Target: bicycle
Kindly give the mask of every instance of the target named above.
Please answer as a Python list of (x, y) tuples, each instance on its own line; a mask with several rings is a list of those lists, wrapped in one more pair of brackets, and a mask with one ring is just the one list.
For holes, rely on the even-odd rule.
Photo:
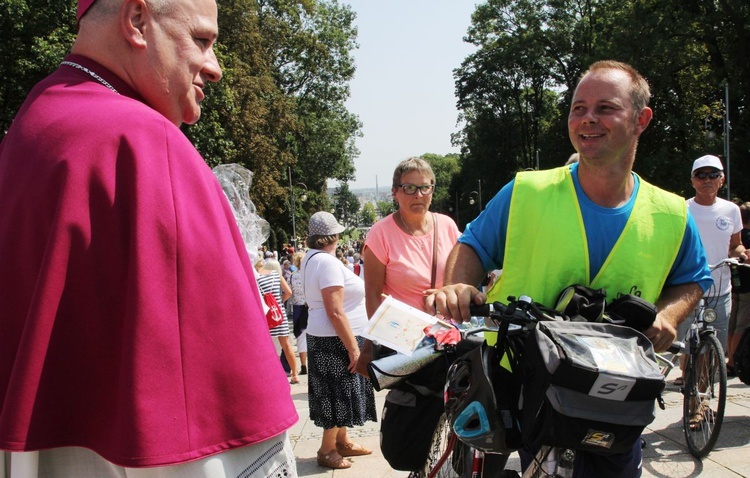
[[(683, 374), (683, 384), (680, 391), (683, 395), (683, 430), (689, 451), (695, 457), (700, 459), (708, 455), (716, 444), (722, 427), (726, 403), (727, 384), (726, 365), (724, 351), (712, 325), (717, 316), (715, 310), (702, 298), (695, 312), (693, 320), (684, 342), (676, 342), (669, 352), (686, 354), (685, 370)], [(713, 270), (723, 267), (750, 266), (730, 257), (708, 267)], [(666, 376), (677, 365), (661, 354), (656, 354), (663, 366), (662, 373)]]
[[(484, 471), (498, 471), (497, 476), (519, 476), (518, 472), (496, 466), (487, 466), (486, 461), (498, 456), (492, 453), (485, 454), (462, 443), (444, 419), (435, 434), (434, 446), (424, 470), (410, 476), (430, 478), (434, 476), (463, 477), (482, 477)], [(472, 315), (485, 316), (494, 322), (499, 328), (489, 330), (498, 333), (497, 343), (504, 345), (503, 350), (508, 353), (508, 346), (514, 341), (507, 341), (509, 337), (529, 331), (540, 322), (568, 320), (553, 310), (537, 307), (529, 297), (522, 297), (517, 301), (511, 297), (507, 306), (500, 303), (484, 304), (489, 310), (481, 311), (472, 309)], [(565, 477), (572, 476), (576, 450), (558, 446), (542, 446), (524, 472), (523, 477)], [(448, 386), (446, 383), (446, 401), (450, 398), (448, 394)], [(487, 331), (486, 327), (478, 331)]]
[[(409, 478), (491, 478), (484, 475), (486, 470), (495, 472), (491, 477), (520, 477), (517, 471), (504, 469), (508, 455), (485, 453), (461, 442), (454, 431), (445, 413), (443, 413), (435, 430), (428, 457), (423, 470), (409, 474)], [(507, 305), (498, 302), (481, 306), (472, 306), (472, 315), (488, 318), (496, 323), (496, 327), (479, 326), (467, 331), (462, 331), (462, 343), (471, 340), (471, 336), (486, 332), (498, 333), (497, 343), (506, 343), (507, 339), (529, 331), (539, 320), (556, 320), (556, 319), (532, 307), (532, 300), (524, 296), (517, 300), (513, 300)], [(547, 455), (561, 450), (545, 447), (545, 455), (538, 458), (537, 463), (530, 467), (534, 470), (542, 470), (545, 464)], [(479, 347), (482, 341), (477, 341), (475, 346)], [(546, 473), (541, 476), (554, 476)]]
[[(493, 469), (498, 467), (494, 462), (496, 458), (486, 455), (482, 452), (462, 443), (454, 432), (447, 414), (443, 412), (438, 421), (430, 444), (428, 456), (422, 469), (409, 474), (409, 478), (482, 478), (486, 464)], [(466, 352), (467, 343), (472, 342), (472, 336), (487, 332), (493, 332), (498, 329), (483, 327), (476, 327), (470, 330), (461, 332), (464, 352)], [(471, 347), (479, 347), (483, 339), (467, 345)], [(503, 468), (505, 464), (505, 457), (499, 467)], [(519, 476), (515, 475), (497, 475), (500, 476)], [(454, 349), (447, 353), (455, 353)]]

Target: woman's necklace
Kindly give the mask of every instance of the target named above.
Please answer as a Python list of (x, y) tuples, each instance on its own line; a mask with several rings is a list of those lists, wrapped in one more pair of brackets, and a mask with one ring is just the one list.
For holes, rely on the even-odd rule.
[(96, 73), (89, 69), (77, 63), (70, 61), (64, 61), (60, 64), (67, 66), (75, 68), (83, 71), (91, 76), (103, 85), (109, 89), (119, 95), (119, 92), (109, 83)]
[(400, 212), (397, 212), (397, 215), (401, 224), (404, 226), (411, 236), (416, 237), (416, 236), (403, 219)]
[(401, 216), (400, 212), (397, 212), (397, 216), (398, 216), (400, 222), (407, 230), (411, 236), (414, 236), (414, 234), (412, 230), (410, 229)]

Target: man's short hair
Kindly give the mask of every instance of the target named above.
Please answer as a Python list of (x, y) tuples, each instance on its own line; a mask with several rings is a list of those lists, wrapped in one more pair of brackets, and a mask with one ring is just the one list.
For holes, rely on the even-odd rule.
[(589, 73), (599, 70), (613, 69), (625, 72), (631, 79), (630, 97), (634, 108), (636, 117), (644, 108), (648, 106), (651, 95), (649, 85), (643, 76), (634, 68), (630, 65), (625, 63), (613, 60), (603, 60), (592, 63), (587, 70), (579, 77), (579, 82)]
[[(88, 18), (97, 19), (117, 13), (122, 5), (122, 0), (95, 0), (86, 13), (82, 18)], [(145, 0), (150, 10), (156, 14), (163, 14), (174, 4), (174, 0)]]

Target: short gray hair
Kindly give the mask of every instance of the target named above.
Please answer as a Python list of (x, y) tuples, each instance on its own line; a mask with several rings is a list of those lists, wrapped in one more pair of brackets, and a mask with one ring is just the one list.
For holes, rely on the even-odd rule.
[(431, 184), (435, 184), (435, 175), (430, 165), (423, 159), (419, 157), (412, 157), (400, 162), (394, 171), (392, 187), (394, 189), (398, 188), (403, 175), (416, 171), (424, 174), (430, 178)]
[(611, 60), (603, 60), (592, 63), (587, 70), (580, 78), (578, 83), (589, 73), (599, 70), (613, 69), (622, 71), (628, 75), (631, 81), (630, 92), (630, 98), (637, 117), (643, 109), (648, 106), (651, 96), (650, 87), (645, 79), (635, 68), (628, 64), (622, 62)]
[[(95, 0), (93, 4), (82, 18), (81, 21), (88, 19), (93, 21), (100, 20), (106, 17), (117, 14), (122, 4), (122, 0)], [(149, 9), (157, 15), (165, 14), (174, 4), (175, 0), (145, 0)]]

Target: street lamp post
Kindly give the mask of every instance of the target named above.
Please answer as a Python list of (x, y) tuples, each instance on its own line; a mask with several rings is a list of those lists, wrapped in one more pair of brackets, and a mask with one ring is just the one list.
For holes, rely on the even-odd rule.
[(483, 209), (482, 194), (482, 188), (481, 179), (479, 179), (478, 182), (478, 193), (479, 205), (480, 213)]
[[(291, 167), (288, 168), (289, 179), (289, 183), (291, 202), (291, 215), (293, 231), (292, 241), (293, 245), (296, 251), (297, 245), (296, 222), (296, 201), (294, 185), (293, 186)], [(303, 202), (307, 199), (307, 195), (305, 191), (299, 199)], [(303, 187), (306, 192), (308, 189), (304, 183), (297, 183), (297, 186)]]
[(472, 206), (478, 201), (479, 209), (480, 213), (483, 209), (482, 194), (481, 184), (481, 180), (478, 180), (478, 191), (472, 191), (469, 193), (470, 197), (469, 202)]
[(455, 213), (456, 223), (458, 226), (459, 222), (459, 194), (457, 190), (455, 193), (455, 203), (454, 201), (455, 209)]
[(731, 127), (729, 119), (729, 87), (728, 80), (725, 86), (724, 119), (723, 117), (724, 125), (724, 153), (726, 165), (726, 176), (727, 196), (727, 200), (731, 200), (731, 178), (730, 155), (730, 131)]
[(478, 198), (480, 197), (478, 192), (476, 191), (471, 191), (469, 194), (469, 204), (472, 205), (476, 204), (478, 200), (479, 201), (479, 205), (480, 211), (481, 213), (481, 200)]

